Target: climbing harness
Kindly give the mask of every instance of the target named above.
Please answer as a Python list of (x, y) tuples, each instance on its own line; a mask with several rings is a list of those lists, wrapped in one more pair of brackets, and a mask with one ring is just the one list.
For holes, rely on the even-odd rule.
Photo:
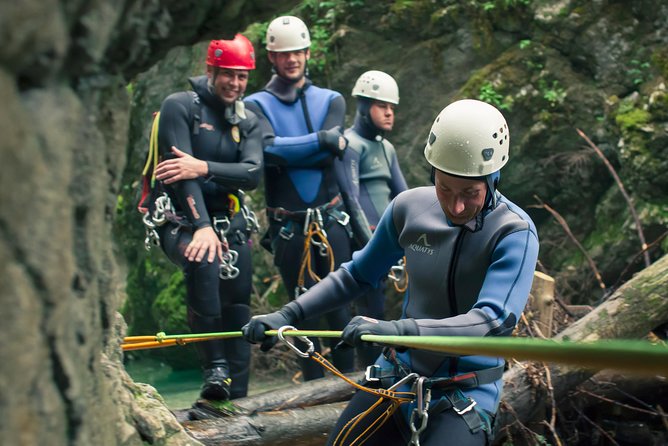
[(409, 279), (407, 270), (406, 269), (406, 258), (405, 256), (398, 261), (397, 265), (392, 266), (387, 276), (393, 283), (394, 289), (399, 293), (405, 292), (408, 286)]
[(296, 298), (307, 290), (305, 286), (306, 274), (315, 282), (319, 282), (322, 278), (313, 271), (313, 255), (311, 247), (314, 247), (319, 256), (329, 258), (329, 272), (334, 270), (335, 261), (332, 248), (328, 241), (325, 227), (327, 223), (326, 219), (331, 218), (346, 229), (352, 239), (352, 230), (349, 225), (350, 217), (345, 211), (341, 210), (343, 201), (341, 195), (337, 195), (329, 202), (321, 206), (300, 211), (290, 211), (280, 207), (266, 209), (267, 215), (270, 219), (276, 222), (287, 222), (279, 229), (278, 236), (287, 242), (295, 236), (295, 227), (300, 224), (304, 241), (300, 267), (297, 280), (297, 285), (294, 290), (294, 297)]

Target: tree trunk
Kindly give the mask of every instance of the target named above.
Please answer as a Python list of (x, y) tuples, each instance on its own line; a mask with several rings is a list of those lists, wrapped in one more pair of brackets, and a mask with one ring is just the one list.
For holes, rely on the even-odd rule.
[[(574, 323), (554, 338), (557, 339), (575, 341), (589, 341), (620, 338), (632, 339), (642, 338), (655, 328), (668, 321), (668, 254), (639, 273), (615, 292), (610, 298), (584, 317)], [(552, 397), (542, 388), (535, 386), (537, 374), (544, 375), (545, 369), (538, 364), (526, 362), (512, 368), (505, 373), (504, 395), (498, 417), (498, 426), (506, 426), (516, 420), (525, 423), (538, 417), (542, 420), (542, 412), (550, 405), (568, 396), (568, 392), (594, 375), (595, 371), (553, 364), (546, 366), (549, 372), (553, 393)]]

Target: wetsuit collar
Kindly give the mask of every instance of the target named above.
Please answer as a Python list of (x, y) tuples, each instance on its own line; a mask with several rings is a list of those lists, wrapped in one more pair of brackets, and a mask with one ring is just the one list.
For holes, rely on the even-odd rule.
[(281, 101), (285, 103), (293, 103), (297, 101), (300, 93), (310, 87), (312, 83), (309, 78), (305, 78), (305, 82), (302, 88), (297, 88), (294, 83), (287, 80), (275, 74), (274, 74), (270, 80), (263, 89), (276, 97)]
[(374, 140), (379, 141), (383, 139), (384, 133), (375, 126), (368, 115), (364, 115), (358, 110), (356, 113), (353, 128), (360, 136), (368, 140)]
[(229, 106), (226, 104), (216, 95), (209, 89), (208, 78), (205, 74), (201, 76), (193, 77), (188, 79), (194, 91), (207, 106), (213, 109), (218, 113), (223, 115), (228, 122), (234, 126), (246, 118), (244, 105), (242, 101), (237, 100), (234, 105)]

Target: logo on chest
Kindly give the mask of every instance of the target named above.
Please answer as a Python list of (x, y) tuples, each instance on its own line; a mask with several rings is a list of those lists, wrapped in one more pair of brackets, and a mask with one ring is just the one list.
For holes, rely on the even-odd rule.
[(430, 255), (430, 256), (434, 254), (435, 250), (431, 248), (431, 244), (428, 242), (426, 233), (424, 233), (419, 236), (415, 242), (408, 245), (408, 249), (409, 249), (415, 252)]

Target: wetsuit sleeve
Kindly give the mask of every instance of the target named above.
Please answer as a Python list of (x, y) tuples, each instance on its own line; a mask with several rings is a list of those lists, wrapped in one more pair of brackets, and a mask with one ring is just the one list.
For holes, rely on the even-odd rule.
[(347, 211), (350, 217), (350, 223), (353, 233), (354, 240), (358, 248), (364, 247), (371, 237), (371, 233), (367, 219), (359, 202), (359, 161), (360, 157), (358, 152), (349, 148), (344, 153), (342, 160), (336, 160), (334, 165), (338, 185)]
[[(169, 96), (164, 102), (161, 107), (158, 136), (159, 150), (164, 159), (172, 157), (171, 147), (174, 146), (193, 157), (191, 138), (190, 105), (192, 98), (188, 93)], [(206, 208), (202, 191), (198, 179), (191, 179), (178, 181), (170, 186), (174, 192), (181, 208), (186, 215), (190, 223), (197, 229), (212, 225)]]
[(239, 124), (241, 135), (241, 139), (239, 147), (239, 158), (238, 162), (230, 163), (224, 163), (207, 161), (209, 176), (214, 182), (233, 188), (248, 190), (255, 189), (259, 183), (261, 177), (263, 156), (262, 143), (262, 134), (259, 121), (255, 114), (253, 114)]
[(522, 230), (508, 235), (499, 242), (492, 254), (492, 260), (476, 303), (471, 310), (464, 314), (444, 319), (416, 319), (420, 336), (506, 336), (511, 334), (526, 304), (532, 283), (539, 247), (537, 236), (532, 230)]
[(398, 162), (396, 152), (392, 158), (392, 162), (390, 168), (391, 177), (390, 180), (389, 185), (391, 193), (391, 198), (395, 197), (400, 193), (408, 189), (408, 187)]
[[(299, 168), (317, 167), (323, 165), (324, 162), (329, 162), (333, 156), (329, 150), (321, 146), (317, 131), (298, 136), (276, 136), (271, 124), (259, 104), (251, 100), (247, 102), (248, 109), (257, 114), (261, 121), (262, 138), (265, 145), (265, 163), (269, 166), (283, 166)], [(322, 129), (327, 130), (342, 124), (345, 114), (345, 103), (342, 96), (338, 96), (331, 101)], [(330, 122), (338, 122), (331, 126)], [(343, 113), (339, 112), (343, 106)]]

